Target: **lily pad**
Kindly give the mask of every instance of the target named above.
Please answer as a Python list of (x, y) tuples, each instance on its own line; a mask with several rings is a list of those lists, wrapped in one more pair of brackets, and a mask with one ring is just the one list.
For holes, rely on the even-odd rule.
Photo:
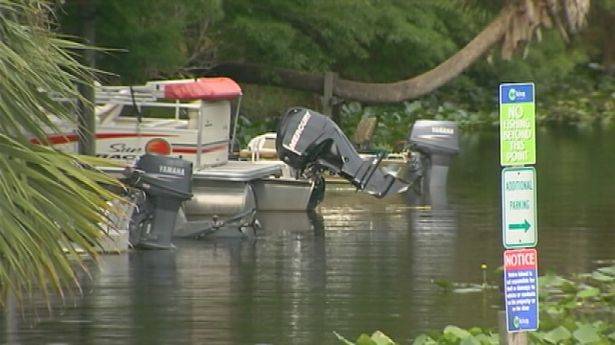
[(595, 327), (589, 324), (581, 324), (573, 333), (574, 338), (582, 344), (589, 344), (600, 341), (600, 337)]
[(592, 274), (592, 279), (593, 279), (597, 281), (605, 283), (614, 282), (615, 280), (615, 276), (607, 275), (602, 273), (598, 271), (594, 271)]
[(467, 337), (462, 339), (462, 340), (460, 343), (460, 345), (482, 345), (480, 344), (482, 343), (473, 336), (471, 335)]
[(615, 266), (608, 266), (610, 267), (606, 267), (600, 268), (598, 270), (599, 272), (607, 275), (614, 276), (615, 278)]
[(452, 291), (454, 286), (452, 282), (445, 280), (434, 280), (433, 283), (439, 287), (446, 291)]
[(592, 287), (588, 287), (582, 290), (577, 293), (577, 297), (582, 298), (588, 298), (595, 297), (600, 295), (600, 291), (598, 288)]
[(424, 334), (423, 334), (419, 336), (413, 341), (412, 345), (437, 345), (437, 342), (432, 338)]
[(371, 339), (373, 341), (378, 345), (395, 345), (396, 343), (391, 339), (383, 333), (381, 331), (377, 331), (372, 334)]
[(470, 337), (471, 335), (468, 331), (455, 326), (450, 325), (445, 328), (443, 332), (445, 335), (449, 334), (457, 338), (458, 339), (462, 339)]
[(357, 340), (355, 344), (358, 345), (379, 345), (373, 340), (372, 340), (370, 336), (366, 334), (361, 334)]
[(491, 335), (483, 334), (479, 334), (474, 336), (481, 344), (490, 345), (498, 345), (499, 343), (499, 336), (496, 334), (489, 334)]
[(566, 328), (562, 326), (560, 326), (546, 333), (543, 339), (553, 344), (557, 344), (572, 337), (572, 333)]
[(539, 278), (539, 286), (541, 286), (546, 288), (551, 287), (559, 287), (565, 284), (569, 284), (572, 283), (571, 281), (556, 275), (550, 273), (544, 276), (540, 277)]

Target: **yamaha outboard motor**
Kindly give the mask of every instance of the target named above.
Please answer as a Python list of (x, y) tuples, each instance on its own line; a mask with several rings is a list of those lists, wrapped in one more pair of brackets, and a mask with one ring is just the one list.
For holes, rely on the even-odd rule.
[(446, 175), (451, 156), (458, 151), (456, 125), (450, 122), (442, 121), (432, 128), (438, 133), (427, 134), (427, 122), (418, 121), (410, 135), (410, 147), (416, 151), (398, 172), (388, 172), (381, 169), (378, 164), (384, 157), (380, 155), (364, 160), (357, 152), (347, 137), (331, 119), (314, 111), (303, 108), (292, 108), (285, 114), (280, 123), (277, 135), (276, 146), (279, 158), (292, 167), (298, 170), (301, 175), (308, 177), (321, 174), (324, 169), (344, 177), (359, 189), (380, 198), (389, 195), (407, 191), (409, 201), (426, 204), (437, 199), (428, 195), (445, 187)]
[(182, 159), (157, 155), (147, 154), (140, 157), (136, 164), (135, 169), (130, 171), (125, 182), (130, 186), (145, 191), (145, 198), (137, 203), (137, 207), (132, 216), (129, 237), (129, 241), (133, 247), (149, 249), (168, 249), (173, 247), (171, 241), (178, 212), (182, 202), (191, 198), (192, 163)]
[(459, 151), (459, 137), (457, 124), (451, 121), (419, 120), (414, 123), (410, 133), (407, 142), (412, 154), (412, 162), (415, 167), (419, 167), (422, 172), (420, 177), (412, 188), (415, 192), (406, 193), (408, 201), (417, 204), (429, 204), (434, 207), (447, 206), (447, 195), (446, 191), (448, 171), (453, 158)]

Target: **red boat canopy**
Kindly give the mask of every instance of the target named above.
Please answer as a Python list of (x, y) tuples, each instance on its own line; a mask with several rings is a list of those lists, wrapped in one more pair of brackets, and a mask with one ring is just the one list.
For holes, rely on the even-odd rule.
[(199, 99), (204, 100), (226, 100), (233, 99), (242, 95), (241, 87), (236, 82), (228, 78), (220, 77), (218, 78), (200, 78), (195, 81), (164, 84), (164, 98), (168, 99), (183, 100), (195, 100)]

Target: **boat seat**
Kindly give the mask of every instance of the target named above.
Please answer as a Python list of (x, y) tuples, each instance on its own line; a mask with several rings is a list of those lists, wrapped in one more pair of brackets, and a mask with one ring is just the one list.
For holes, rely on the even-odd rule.
[[(268, 150), (264, 149), (260, 151), (259, 152), (259, 158), (262, 159), (278, 159), (276, 150)], [(242, 149), (239, 154), (240, 158), (249, 159), (253, 159), (254, 157), (254, 152), (250, 150), (246, 149)]]
[(220, 166), (202, 168), (194, 171), (192, 176), (196, 180), (203, 179), (208, 180), (231, 181), (240, 181), (247, 182), (260, 179), (271, 176), (281, 176), (283, 171), (284, 163), (279, 161), (266, 162), (262, 161), (258, 162), (242, 161), (229, 161), (225, 164)]

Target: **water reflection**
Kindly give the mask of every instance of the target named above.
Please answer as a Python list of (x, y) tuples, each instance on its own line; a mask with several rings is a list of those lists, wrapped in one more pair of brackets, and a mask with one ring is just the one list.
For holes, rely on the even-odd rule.
[[(176, 241), (177, 250), (165, 252), (155, 251), (105, 257), (91, 279), (83, 277), (84, 295), (54, 309), (53, 316), (28, 310), (11, 325), (2, 322), (3, 337), (11, 327), (17, 331), (10, 336), (21, 344), (62, 343), (73, 344), (160, 343), (187, 344), (307, 344), (336, 343), (332, 330), (350, 337), (380, 329), (404, 343), (420, 332), (448, 325), (494, 327), (501, 298), (497, 292), (461, 295), (442, 292), (432, 281), (440, 279), (456, 282), (481, 283), (480, 264), (487, 263), (488, 281), (497, 285), (501, 277), (494, 271), (502, 262), (499, 159), (497, 149), (496, 131), (461, 136), (462, 151), (451, 167), (447, 207), (436, 209), (417, 208), (405, 204), (402, 197), (378, 200), (356, 192), (331, 189), (317, 213), (258, 214), (262, 227), (253, 237)], [(615, 236), (611, 228), (615, 221), (615, 185), (611, 180), (615, 173), (615, 151), (606, 148), (615, 146), (615, 133), (538, 131), (539, 268), (543, 274), (550, 269), (562, 274), (592, 270), (597, 263), (615, 259)]]
[(305, 343), (319, 343), (316, 330), (323, 328), (324, 301), (322, 297), (326, 288), (326, 276), (327, 256), (325, 249), (322, 222), (322, 217), (315, 213), (298, 213), (292, 214), (270, 213), (257, 216), (262, 224), (262, 231), (253, 247), (254, 257), (239, 264), (233, 279), (232, 293), (239, 299), (233, 310), (232, 324), (235, 331), (240, 328), (241, 332), (235, 332), (232, 343), (262, 344), (295, 343), (297, 339), (312, 339)]

